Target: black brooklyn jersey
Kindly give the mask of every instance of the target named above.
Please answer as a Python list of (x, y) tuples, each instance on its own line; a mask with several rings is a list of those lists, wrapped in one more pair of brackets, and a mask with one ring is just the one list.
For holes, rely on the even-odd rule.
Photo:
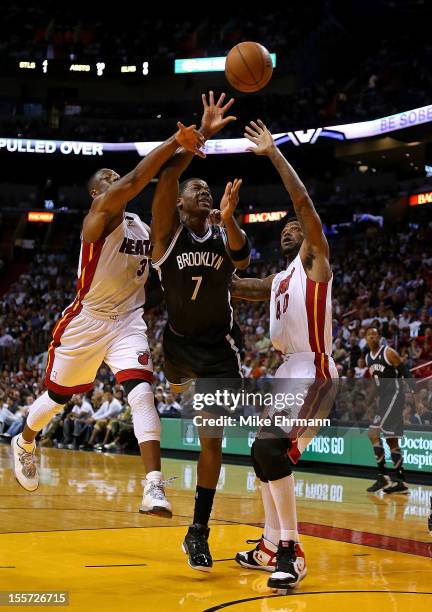
[(380, 402), (392, 401), (394, 396), (403, 392), (403, 387), (402, 380), (398, 371), (386, 358), (386, 347), (382, 345), (374, 355), (371, 350), (366, 356), (366, 364), (369, 370), (370, 375), (374, 379), (379, 391)]
[(233, 316), (229, 289), (232, 276), (235, 268), (227, 252), (227, 240), (225, 230), (212, 224), (204, 236), (199, 237), (184, 225), (180, 225), (166, 253), (154, 266), (159, 274), (167, 305), (169, 325), (177, 334), (198, 339), (202, 336), (216, 339), (227, 334), (233, 326)]

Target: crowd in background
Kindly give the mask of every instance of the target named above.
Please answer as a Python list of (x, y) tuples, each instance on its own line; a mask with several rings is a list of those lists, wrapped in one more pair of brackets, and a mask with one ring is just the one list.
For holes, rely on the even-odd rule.
[[(327, 0), (314, 0), (311, 6), (298, 1), (289, 3), (282, 11), (256, 16), (250, 14), (226, 17), (218, 12), (210, 16), (179, 17), (174, 14), (169, 17), (134, 10), (134, 19), (130, 20), (127, 10), (104, 15), (87, 3), (81, 12), (78, 2), (66, 8), (53, 2), (39, 6), (22, 6), (13, 0), (6, 5), (2, 15), (4, 36), (0, 44), (0, 60), (56, 59), (82, 62), (113, 61), (120, 63), (135, 63), (144, 58), (151, 62), (169, 61), (171, 68), (174, 58), (224, 56), (234, 44), (247, 40), (257, 40), (278, 54), (275, 77), (291, 75), (291, 86), (280, 86), (277, 93), (261, 92), (260, 96), (244, 96), (241, 101), (245, 116), (266, 118), (273, 132), (364, 120), (389, 115), (428, 104), (432, 83), (431, 71), (432, 45), (421, 34), (424, 25), (422, 10), (428, 10), (420, 0), (404, 10), (397, 3), (384, 0), (359, 4), (358, 20), (354, 20), (343, 7)], [(98, 103), (83, 91), (76, 100), (64, 100), (64, 106), (50, 100), (46, 106), (27, 94), (23, 98), (10, 100), (5, 96), (0, 102), (0, 118), (4, 135), (10, 136), (112, 141), (132, 141), (159, 138), (180, 119), (185, 120), (191, 108), (187, 93), (189, 85), (185, 82), (185, 99), (172, 99), (161, 91), (161, 99), (156, 105), (147, 100), (141, 105), (128, 106), (112, 100), (104, 104)], [(225, 136), (239, 135), (234, 124), (225, 129)], [(417, 24), (417, 37), (410, 36), (410, 23)], [(374, 10), (374, 19), (367, 17), (367, 10)], [(384, 35), (386, 26), (392, 33), (391, 38)], [(365, 29), (367, 25), (368, 41), (365, 45)]]
[[(333, 354), (341, 379), (345, 382), (331, 415), (340, 422), (369, 424), (374, 414), (367, 400), (367, 392), (353, 381), (367, 377), (365, 358), (367, 350), (365, 335), (367, 327), (371, 325), (378, 327), (382, 334), (382, 342), (395, 348), (418, 380), (432, 376), (432, 319), (432, 257), (428, 247), (432, 242), (432, 225), (427, 225), (407, 232), (387, 233), (377, 227), (346, 244), (340, 239), (331, 243), (333, 278)], [(38, 254), (27, 269), (0, 299), (0, 429), (4, 438), (10, 437), (22, 428), (28, 409), (34, 398), (42, 392), (50, 332), (61, 312), (75, 297), (75, 269), (70, 255)], [(116, 383), (109, 369), (102, 364), (92, 392), (84, 396), (74, 396), (65, 409), (42, 433), (42, 445), (59, 444), (67, 448), (127, 449), (134, 446), (131, 416), (122, 387)], [(283, 357), (272, 347), (269, 337), (269, 309), (267, 303), (234, 301), (234, 313), (242, 332), (244, 344), (242, 367), (244, 376), (259, 379), (273, 376)], [(155, 375), (155, 395), (158, 412), (164, 418), (180, 416), (182, 412), (182, 397), (170, 392), (164, 373), (162, 345), (162, 337), (166, 319), (164, 304), (160, 303), (147, 310), (146, 317)], [(405, 424), (432, 426), (432, 378), (419, 386), (416, 402), (408, 391), (404, 418)], [(249, 276), (266, 276), (284, 268), (284, 260), (264, 261), (256, 260), (245, 273)]]

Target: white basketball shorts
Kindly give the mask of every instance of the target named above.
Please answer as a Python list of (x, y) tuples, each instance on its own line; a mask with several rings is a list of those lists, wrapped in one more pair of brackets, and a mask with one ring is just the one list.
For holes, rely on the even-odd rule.
[(53, 338), (48, 350), (48, 359), (45, 380), (46, 387), (55, 393), (65, 395), (85, 392), (91, 389), (99, 367), (104, 361), (114, 374), (118, 383), (133, 379), (139, 379), (153, 383), (153, 367), (146, 332), (147, 328), (143, 318), (143, 309), (139, 309), (125, 315), (114, 315), (108, 318), (101, 318), (97, 315), (90, 314), (80, 307), (78, 311), (74, 311), (73, 304), (65, 310), (53, 331)]

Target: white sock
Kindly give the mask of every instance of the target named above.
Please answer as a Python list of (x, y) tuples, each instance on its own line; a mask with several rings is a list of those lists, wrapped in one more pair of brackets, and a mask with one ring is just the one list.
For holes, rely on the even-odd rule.
[(35, 446), (35, 441), (30, 442), (30, 443), (25, 441), (22, 436), (22, 434), (19, 434), (19, 436), (17, 440), (18, 446), (22, 448), (24, 451), (28, 452), (32, 452)]
[(160, 442), (160, 419), (154, 404), (154, 396), (149, 383), (144, 382), (137, 385), (128, 395), (128, 401), (131, 407), (134, 431), (136, 437), (139, 444), (145, 442), (155, 440)]
[(152, 471), (146, 474), (146, 481), (149, 482), (157, 482), (157, 483), (161, 482), (163, 478), (162, 476), (162, 472), (160, 471)]
[(264, 509), (265, 516), (264, 533), (264, 538), (277, 546), (280, 539), (280, 528), (278, 515), (269, 486), (269, 482), (261, 482), (261, 493)]
[(278, 516), (280, 527), (280, 540), (293, 540), (299, 543), (299, 535), (297, 529), (297, 520), (294, 477), (291, 473), (291, 475), (274, 481), (269, 481), (269, 489), (272, 495)]
[(62, 410), (65, 404), (58, 404), (51, 399), (46, 391), (38, 398), (34, 402), (30, 408), (26, 423), (29, 428), (34, 431), (39, 432), (49, 423), (53, 416)]

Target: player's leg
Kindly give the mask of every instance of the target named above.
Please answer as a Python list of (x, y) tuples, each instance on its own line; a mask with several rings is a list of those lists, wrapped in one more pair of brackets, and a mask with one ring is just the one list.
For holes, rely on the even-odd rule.
[(276, 555), (280, 538), (280, 525), (277, 511), (268, 482), (262, 473), (259, 465), (254, 456), (254, 444), (252, 444), (251, 453), (252, 462), (256, 476), (260, 481), (260, 487), (264, 510), (264, 527), (263, 534), (259, 540), (247, 540), (247, 543), (256, 543), (255, 548), (247, 551), (242, 551), (237, 553), (235, 559), (237, 563), (243, 567), (250, 569), (257, 569), (267, 571), (274, 571), (276, 564)]
[[(182, 549), (188, 556), (188, 563), (194, 570), (209, 571), (212, 566), (212, 560), (208, 544), (209, 530), (208, 524), (221, 465), (221, 438), (209, 438), (199, 431), (201, 448), (197, 468), (197, 484), (195, 494), (194, 517), (182, 544)], [(163, 335), (164, 371), (172, 391), (183, 395), (184, 410), (187, 411), (192, 404), (192, 399), (195, 389), (196, 369), (200, 362), (208, 356), (208, 349), (202, 353), (202, 349), (184, 341), (173, 333), (168, 324)]]
[[(182, 546), (184, 552), (189, 555), (188, 564), (194, 569), (202, 571), (210, 571), (213, 563), (208, 543), (208, 539), (210, 531), (208, 525), (211, 513), (222, 462), (222, 442), (223, 428), (212, 428), (210, 433), (202, 428), (199, 432), (200, 444), (201, 448), (197, 468), (197, 481), (193, 519), (192, 523), (189, 527)], [(203, 417), (207, 416), (203, 412)]]
[(21, 486), (28, 491), (33, 491), (37, 489), (39, 482), (39, 477), (37, 469), (35, 453), (36, 449), (35, 439), (38, 433), (50, 422), (54, 415), (61, 411), (72, 396), (72, 392), (68, 395), (60, 395), (48, 390), (39, 397), (35, 401), (30, 408), (26, 423), (22, 433), (15, 436), (11, 439), (11, 444), (14, 466), (15, 477)]
[(305, 577), (307, 572), (303, 548), (300, 543), (297, 525), (297, 519), (294, 477), (292, 473), (292, 463), (288, 456), (289, 440), (278, 438), (264, 438), (255, 439), (254, 456), (259, 465), (261, 470), (268, 482), (269, 488), (279, 520), (280, 534), (276, 558), (276, 567), (268, 582), (268, 586), (283, 589), (294, 588)]
[(394, 467), (394, 480), (389, 487), (384, 488), (384, 492), (388, 494), (397, 493), (407, 494), (409, 490), (406, 480), (405, 471), (403, 465), (403, 460), (398, 437), (386, 437), (386, 441), (390, 449), (392, 462)]
[[(189, 554), (189, 565), (194, 569), (209, 571), (213, 564), (208, 542), (210, 530), (208, 526), (222, 463), (222, 449), (223, 427), (199, 427), (199, 434), (201, 447), (197, 469), (197, 482), (193, 520), (193, 524), (190, 526), (182, 548)], [(196, 372), (197, 376), (196, 386), (197, 391), (212, 392), (226, 388), (226, 384), (237, 386), (242, 377), (240, 357), (241, 337), (240, 330), (235, 323), (231, 332), (216, 343), (206, 346), (198, 345), (190, 347), (181, 347), (183, 361), (182, 366), (185, 370), (186, 375), (191, 372)], [(224, 406), (215, 406), (210, 415), (202, 411), (202, 417), (215, 417), (226, 414)]]
[(19, 483), (28, 491), (34, 491), (38, 485), (38, 476), (35, 457), (35, 439), (37, 435), (65, 405), (74, 393), (85, 392), (91, 389), (98, 368), (102, 360), (106, 332), (103, 321), (96, 321), (87, 317), (82, 313), (75, 315), (68, 308), (55, 327), (53, 333), (53, 338), (48, 351), (48, 361), (45, 379), (47, 390), (31, 405), (23, 432), (11, 440), (15, 476)]
[(104, 359), (106, 363), (115, 374), (117, 382), (123, 385), (132, 411), (133, 426), (146, 476), (143, 498), (139, 511), (143, 513), (166, 517), (172, 517), (172, 510), (170, 502), (166, 499), (161, 469), (160, 448), (160, 419), (155, 406), (153, 392), (151, 386), (153, 379), (153, 368), (146, 333), (146, 326), (142, 318), (142, 312), (138, 310), (119, 322), (115, 340), (111, 345)]
[(385, 463), (385, 451), (381, 436), (381, 430), (379, 426), (370, 426), (368, 430), (368, 436), (372, 446), (377, 466), (377, 479), (371, 486), (367, 488), (367, 492), (374, 493), (383, 489), (384, 490), (392, 484)]

